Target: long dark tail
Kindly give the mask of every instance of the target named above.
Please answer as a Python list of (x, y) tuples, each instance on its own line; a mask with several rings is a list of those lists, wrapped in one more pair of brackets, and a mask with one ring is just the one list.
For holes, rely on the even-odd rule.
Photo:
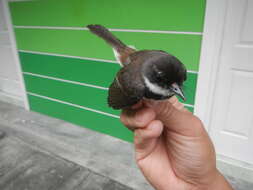
[(101, 25), (87, 25), (87, 27), (90, 31), (103, 39), (115, 49), (119, 52), (122, 52), (127, 46), (113, 35), (108, 29)]

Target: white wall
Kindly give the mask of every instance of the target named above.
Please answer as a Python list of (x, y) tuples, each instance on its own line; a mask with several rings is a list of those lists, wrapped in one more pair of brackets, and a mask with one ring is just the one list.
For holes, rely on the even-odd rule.
[(3, 0), (0, 0), (0, 100), (10, 102), (19, 105), (24, 106), (24, 96), (21, 76), (19, 72), (18, 61), (16, 56), (15, 43), (14, 45), (11, 39), (12, 35), (11, 30), (8, 26), (9, 19), (8, 14), (6, 11), (7, 10), (4, 6), (4, 4)]

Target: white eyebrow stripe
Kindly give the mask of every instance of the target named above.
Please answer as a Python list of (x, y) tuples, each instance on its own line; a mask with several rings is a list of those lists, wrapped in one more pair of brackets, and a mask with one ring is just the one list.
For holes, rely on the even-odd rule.
[(159, 86), (150, 82), (145, 76), (144, 77), (143, 75), (144, 81), (149, 90), (154, 93), (159, 95), (168, 96), (170, 93), (170, 91)]

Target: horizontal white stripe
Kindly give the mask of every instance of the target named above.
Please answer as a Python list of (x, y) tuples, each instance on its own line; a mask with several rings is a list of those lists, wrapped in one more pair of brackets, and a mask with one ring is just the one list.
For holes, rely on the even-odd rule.
[(194, 108), (194, 106), (190, 104), (185, 104), (183, 103), (184, 106), (186, 106)]
[(63, 54), (52, 53), (42, 52), (37, 51), (23, 50), (18, 50), (19, 52), (30, 53), (43, 55), (58, 56), (62, 57), (73, 58), (87, 60), (96, 61), (100, 61), (109, 63), (113, 63), (120, 64), (116, 61), (112, 60), (101, 59), (95, 58), (84, 57), (76, 56), (67, 55)]
[(131, 29), (108, 29), (111, 31), (126, 32), (132, 32), (147, 33), (153, 33), (168, 34), (179, 34), (194, 35), (202, 35), (202, 32), (195, 32), (179, 31), (159, 30), (147, 30)]
[[(130, 29), (119, 29), (109, 28), (108, 27), (109, 31), (126, 32), (130, 32), (147, 33), (153, 33), (170, 34), (178, 34), (195, 35), (201, 35), (204, 33), (200, 32), (196, 32), (180, 31), (176, 31), (154, 30), (148, 30)], [(20, 26), (14, 25), (14, 28), (19, 28), (36, 29), (45, 29), (62, 30), (88, 30), (88, 28), (84, 27), (70, 27), (52, 26)]]
[(9, 2), (16, 2), (29, 1), (34, 1), (32, 0), (6, 0)]
[(17, 28), (32, 29), (45, 29), (60, 30), (88, 30), (88, 28), (84, 27), (70, 27), (54, 26), (19, 26), (15, 25), (12, 27)]
[(74, 81), (62, 79), (60, 78), (52, 77), (44, 75), (37, 74), (28, 72), (22, 72), (26, 75), (36, 76), (37, 77), (49, 79), (58, 81), (63, 82), (74, 84), (84, 86), (95, 88), (104, 90), (108, 90), (108, 88), (103, 87), (95, 85), (84, 83)]
[[(105, 62), (109, 63), (113, 63), (121, 65), (116, 61), (112, 60), (101, 59), (97, 58), (81, 57), (77, 56), (73, 56), (62, 54), (53, 53), (41, 52), (37, 51), (23, 50), (19, 50), (17, 51), (27, 53), (38, 54), (42, 55), (57, 56), (62, 57), (73, 58), (86, 60), (97, 61)], [(199, 74), (198, 73), (197, 71), (187, 70), (188, 74), (189, 73)]]
[(104, 115), (115, 118), (120, 118), (119, 116), (112, 114), (101, 111), (86, 107), (78, 105), (63, 101), (56, 99), (41, 95), (29, 92), (27, 92), (27, 94), (41, 98), (49, 100), (60, 103), (71, 106), (82, 109), (90, 111)]
[(188, 73), (198, 74), (198, 71), (187, 70), (187, 74)]

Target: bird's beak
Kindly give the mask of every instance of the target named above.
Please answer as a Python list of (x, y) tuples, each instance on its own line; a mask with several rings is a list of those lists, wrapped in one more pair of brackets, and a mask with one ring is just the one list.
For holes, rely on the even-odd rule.
[(171, 86), (171, 90), (177, 95), (185, 101), (186, 101), (186, 99), (182, 90), (177, 83), (173, 83)]

